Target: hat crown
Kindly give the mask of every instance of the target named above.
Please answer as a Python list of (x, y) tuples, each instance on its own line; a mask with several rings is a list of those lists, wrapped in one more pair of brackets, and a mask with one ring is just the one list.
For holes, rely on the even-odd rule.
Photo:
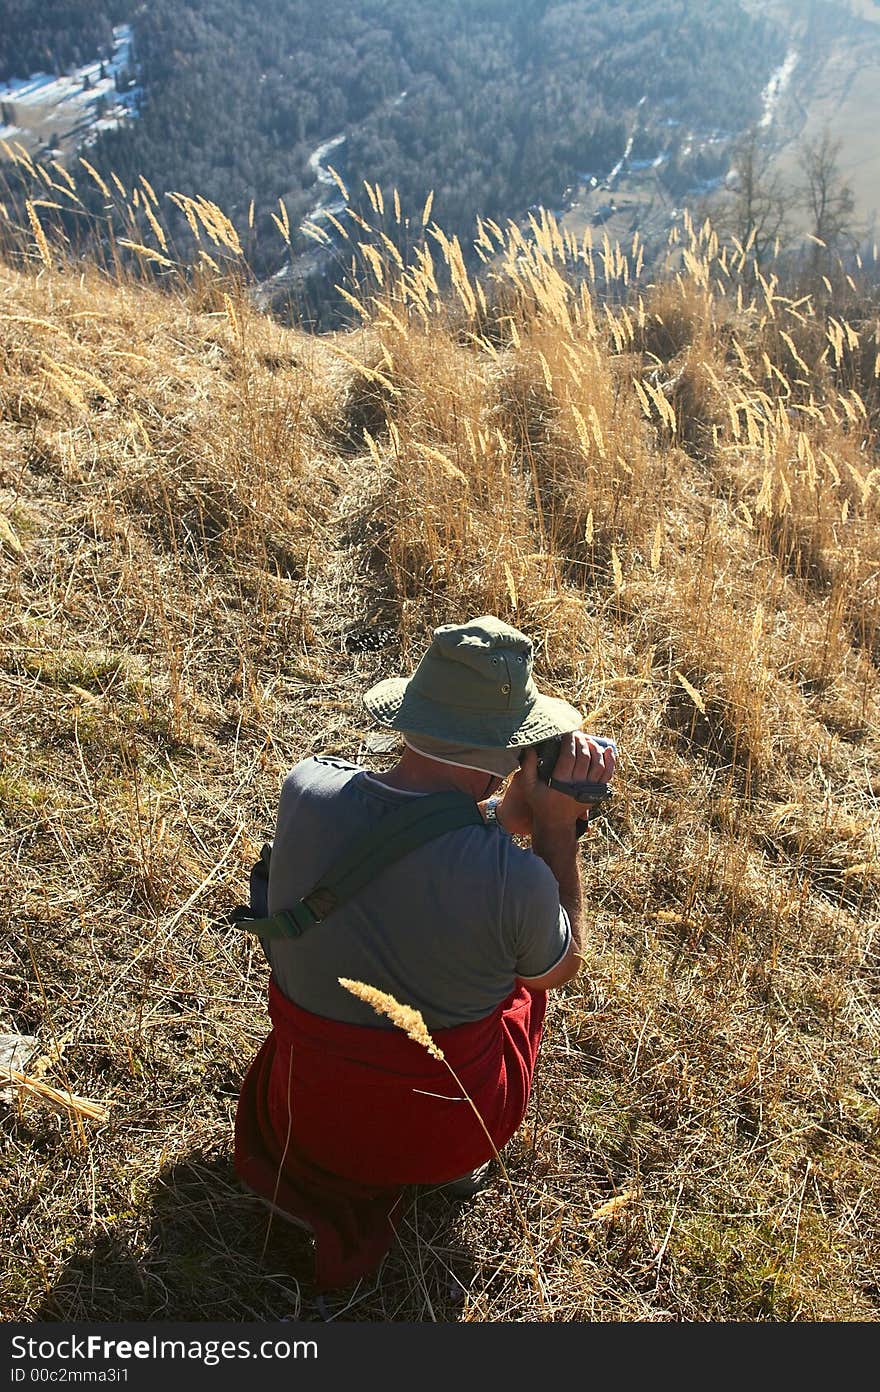
[(364, 704), (378, 720), (397, 729), (460, 745), (493, 749), (519, 748), (580, 727), (581, 713), (565, 701), (540, 693), (533, 679), (533, 644), (527, 636), (494, 616), (485, 615), (460, 625), (444, 625), (435, 629), (430, 645), (410, 678), (386, 678), (365, 692)]
[(493, 616), (486, 615), (462, 625), (444, 625), (434, 630), (433, 640), (410, 680), (413, 692), (428, 700), (448, 706), (492, 712), (528, 711), (535, 703), (539, 696), (532, 677), (533, 644), (527, 636)]

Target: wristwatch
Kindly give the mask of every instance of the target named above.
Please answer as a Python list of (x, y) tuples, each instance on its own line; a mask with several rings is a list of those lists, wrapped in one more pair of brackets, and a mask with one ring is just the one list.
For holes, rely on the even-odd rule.
[(484, 803), (484, 814), (487, 825), (496, 827), (507, 834), (506, 829), (500, 821), (497, 814), (497, 808), (502, 799), (496, 796), (492, 796)]

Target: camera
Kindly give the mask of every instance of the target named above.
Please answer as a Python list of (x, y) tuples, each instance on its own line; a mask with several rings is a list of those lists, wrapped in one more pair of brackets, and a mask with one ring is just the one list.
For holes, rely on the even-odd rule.
[[(553, 773), (561, 750), (563, 735), (550, 737), (530, 747), (535, 750), (538, 760), (537, 777), (545, 784), (583, 803), (591, 805), (589, 816), (578, 820), (578, 836), (582, 835), (589, 821), (606, 809), (603, 805), (614, 797), (611, 787), (605, 783), (587, 781), (573, 782), (563, 782), (554, 778)], [(590, 735), (591, 739), (603, 748), (611, 748), (616, 755), (617, 749), (615, 741), (607, 738)]]

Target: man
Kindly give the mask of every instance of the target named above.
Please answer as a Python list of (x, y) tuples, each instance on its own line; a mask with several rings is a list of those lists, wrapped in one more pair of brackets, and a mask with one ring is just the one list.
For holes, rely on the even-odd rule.
[[(584, 805), (538, 779), (535, 743), (563, 735), (553, 781), (607, 783), (614, 771), (614, 749), (578, 731), (580, 713), (566, 702), (539, 693), (532, 677), (533, 646), (525, 634), (489, 615), (462, 625), (440, 626), (411, 679), (386, 679), (366, 693), (365, 705), (378, 721), (403, 733), (404, 752), (390, 772), (376, 775), (336, 758), (305, 759), (284, 780), (271, 858), (268, 911), (287, 924), (321, 899), (310, 891), (355, 849), (354, 861), (370, 829), (393, 828), (422, 799), (450, 792), (471, 823), (438, 834), (399, 857), (317, 922), (297, 922), (296, 935), (263, 939), (271, 967), (270, 1008), (273, 1030), (245, 1079), (236, 1120), (236, 1170), (243, 1181), (283, 1215), (310, 1226), (316, 1238), (316, 1279), (319, 1289), (345, 1284), (377, 1266), (393, 1239), (391, 1215), (404, 1184), (433, 1183), (463, 1194), (474, 1187), (471, 1175), (508, 1141), (525, 1115), (549, 990), (573, 979), (581, 965), (582, 905), (576, 830)], [(340, 983), (340, 978), (363, 983), (420, 1012), (446, 1063), (428, 1053)], [(531, 851), (516, 845), (513, 836), (531, 840)]]

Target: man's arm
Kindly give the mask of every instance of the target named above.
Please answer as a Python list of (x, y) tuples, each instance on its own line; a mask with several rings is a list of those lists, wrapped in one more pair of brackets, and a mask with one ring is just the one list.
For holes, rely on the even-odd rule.
[(537, 978), (517, 977), (518, 981), (534, 989), (550, 989), (564, 984), (576, 976), (582, 964), (582, 889), (578, 856), (576, 830), (573, 823), (569, 829), (549, 830), (533, 826), (532, 849), (550, 868), (558, 883), (560, 903), (566, 912), (571, 930), (571, 941), (565, 954), (550, 971)]
[[(532, 850), (548, 865), (557, 881), (560, 901), (568, 916), (571, 928), (571, 942), (565, 955), (550, 971), (538, 978), (517, 978), (532, 989), (551, 989), (575, 978), (582, 964), (582, 895), (576, 822), (584, 813), (584, 805), (537, 780), (537, 756), (531, 749), (524, 758), (521, 770), (511, 782), (510, 829), (523, 825), (526, 811), (530, 815)], [(563, 741), (554, 773), (560, 782), (609, 781), (614, 771), (614, 752), (594, 744), (583, 733), (575, 732)], [(508, 793), (498, 810), (503, 826), (509, 824), (504, 815)]]

